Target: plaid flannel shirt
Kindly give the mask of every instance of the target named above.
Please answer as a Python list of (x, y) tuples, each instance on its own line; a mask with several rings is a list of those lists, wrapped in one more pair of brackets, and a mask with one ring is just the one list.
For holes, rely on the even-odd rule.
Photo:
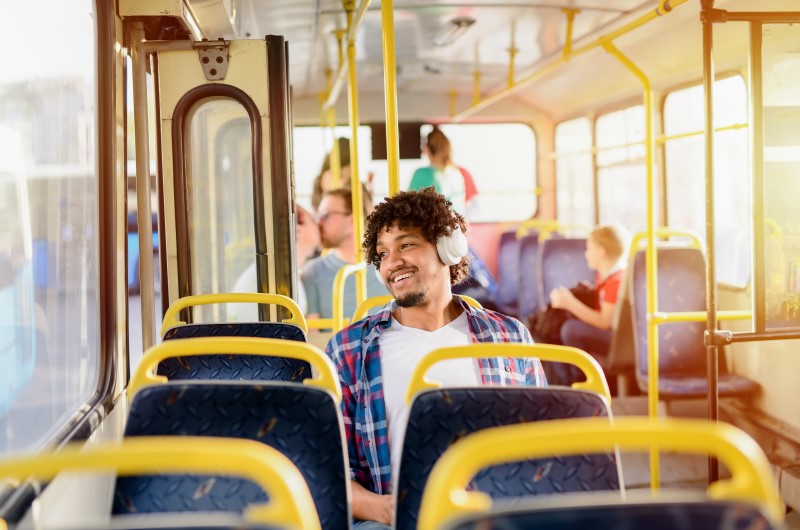
[[(396, 307), (394, 300), (379, 313), (356, 322), (334, 335), (327, 345), (326, 351), (337, 367), (343, 394), (342, 409), (350, 466), (351, 479), (357, 481), (368, 490), (380, 494), (390, 493), (390, 452), (388, 438), (388, 426), (383, 391), (380, 349), (380, 337), (382, 332), (391, 326), (392, 313)], [(518, 320), (492, 311), (473, 308), (456, 296), (456, 300), (467, 314), (472, 343), (533, 343), (530, 333)], [(547, 386), (542, 366), (538, 359), (513, 359), (499, 357), (477, 360), (481, 381), (485, 385), (518, 385)]]

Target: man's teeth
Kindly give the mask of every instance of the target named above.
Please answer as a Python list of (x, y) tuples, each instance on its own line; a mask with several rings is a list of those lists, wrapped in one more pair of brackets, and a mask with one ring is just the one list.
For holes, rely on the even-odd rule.
[(395, 277), (393, 280), (395, 283), (409, 277), (413, 276), (413, 273), (406, 273)]

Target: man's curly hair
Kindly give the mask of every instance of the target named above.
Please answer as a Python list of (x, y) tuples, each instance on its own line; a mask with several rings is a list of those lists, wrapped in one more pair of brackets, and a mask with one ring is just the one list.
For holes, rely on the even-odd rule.
[[(432, 187), (420, 190), (400, 192), (390, 198), (385, 198), (366, 219), (366, 226), (362, 248), (366, 261), (379, 268), (381, 260), (376, 249), (378, 237), (381, 231), (387, 231), (396, 224), (401, 229), (415, 228), (420, 230), (427, 241), (435, 245), (440, 236), (451, 234), (454, 228), (460, 227), (462, 232), (466, 232), (468, 225), (464, 217), (451, 209), (452, 203)], [(466, 256), (456, 265), (450, 266), (450, 284), (455, 285), (467, 278), (469, 270), (468, 262)]]

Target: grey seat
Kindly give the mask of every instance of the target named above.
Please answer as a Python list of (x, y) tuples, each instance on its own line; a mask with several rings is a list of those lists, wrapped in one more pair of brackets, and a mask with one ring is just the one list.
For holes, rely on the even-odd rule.
[[(661, 324), (658, 328), (659, 352), (659, 395), (665, 399), (705, 397), (708, 389), (704, 340), (705, 322), (685, 322)], [(699, 249), (666, 247), (658, 249), (658, 310), (664, 312), (705, 311), (705, 263), (703, 254)], [(648, 389), (648, 350), (645, 251), (639, 251), (633, 260), (631, 302), (634, 341), (636, 353), (635, 360), (637, 384), (644, 393)], [(752, 394), (758, 390), (758, 384), (740, 375), (725, 372), (723, 361), (719, 376), (719, 394), (723, 396)]]
[(546, 307), (550, 301), (550, 293), (554, 288), (561, 287), (569, 288), (582, 281), (594, 282), (595, 274), (589, 267), (585, 258), (586, 238), (552, 238), (541, 242), (541, 248), (539, 254), (539, 307)]

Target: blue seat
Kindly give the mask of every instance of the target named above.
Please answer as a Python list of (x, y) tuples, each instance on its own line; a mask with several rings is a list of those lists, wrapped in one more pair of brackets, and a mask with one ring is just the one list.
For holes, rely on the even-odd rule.
[(506, 231), (501, 234), (498, 252), (497, 256), (498, 260), (497, 264), (498, 292), (496, 302), (499, 307), (510, 314), (516, 314), (516, 309), (519, 291), (520, 271), (520, 251), (519, 242), (516, 236), (516, 231)]
[[(289, 383), (213, 382), (190, 381), (169, 383), (144, 387), (134, 396), (124, 437), (151, 436), (155, 435), (174, 436), (236, 437), (255, 440), (279, 450), (299, 469), (307, 483), (318, 512), (323, 529), (348, 529), (350, 524), (347, 488), (347, 466), (339, 408), (330, 392), (309, 386)], [(113, 514), (165, 512), (210, 511), (241, 512), (247, 505), (266, 501), (266, 496), (260, 488), (248, 480), (211, 476), (159, 476), (151, 476), (118, 478), (114, 495)]]
[[(419, 513), (420, 526), (427, 530), (510, 529), (583, 529), (587, 528), (660, 530), (752, 528), (767, 529), (780, 527), (784, 510), (767, 456), (753, 439), (732, 425), (704, 420), (666, 418), (656, 422), (647, 417), (626, 417), (610, 422), (601, 418), (564, 419), (533, 424), (504, 426), (469, 435), (453, 445), (437, 463), (430, 476)], [(643, 451), (674, 452), (714, 456), (731, 472), (731, 478), (718, 480), (705, 491), (687, 489), (636, 491), (622, 495), (611, 492), (595, 492), (527, 498), (513, 505), (505, 501), (496, 501), (470, 487), (470, 479), (486, 467), (555, 455), (563, 457), (612, 450), (618, 451)]]
[[(236, 380), (301, 381), (311, 375), (309, 363), (298, 359), (244, 355), (227, 356), (215, 355), (203, 355), (190, 357), (178, 357), (166, 359), (159, 364), (157, 374), (166, 376), (171, 380), (199, 379), (204, 380)], [(171, 328), (165, 332), (163, 340), (168, 340), (207, 337), (253, 337), (289, 340), (305, 342), (307, 338), (301, 328), (293, 324), (270, 322), (255, 322), (253, 323), (221, 323), (189, 324)]]
[(538, 232), (534, 231), (519, 240), (519, 262), (518, 315), (525, 322), (529, 316), (537, 312), (540, 307), (540, 296), (538, 279), (540, 266), (539, 259), (540, 244)]
[[(706, 376), (706, 349), (704, 343), (705, 322), (665, 323), (658, 327), (659, 347), (659, 395), (664, 399), (706, 397), (708, 386)], [(705, 259), (700, 249), (665, 247), (658, 249), (657, 261), (658, 273), (658, 312), (705, 311)], [(639, 251), (633, 261), (631, 292), (632, 299), (631, 304), (635, 348), (636, 380), (640, 389), (646, 393), (648, 385), (648, 352), (645, 251)], [(739, 375), (724, 372), (725, 362), (720, 362), (719, 394), (723, 396), (749, 394), (758, 390), (758, 384)]]
[[(452, 388), (426, 391), (417, 395), (412, 404), (402, 452), (396, 495), (396, 530), (413, 530), (417, 528), (417, 518), (424, 489), (433, 466), (442, 454), (460, 438), (473, 432), (498, 426), (565, 418), (609, 416), (609, 409), (606, 400), (595, 392), (558, 387), (547, 388), (503, 387), (481, 387), (477, 388)], [(621, 481), (614, 454), (599, 454), (557, 458), (548, 458), (501, 465), (482, 470), (473, 481), (473, 489), (489, 493), (494, 498), (514, 498), (536, 494), (599, 490), (619, 490)]]
[(546, 307), (550, 301), (550, 293), (554, 288), (561, 287), (570, 288), (583, 280), (594, 284), (595, 274), (589, 267), (585, 258), (586, 238), (552, 238), (541, 242), (541, 248), (539, 254), (540, 259), (538, 269), (539, 286), (538, 291), (540, 307)]
[(674, 530), (707, 530), (752, 529), (768, 530), (776, 528), (759, 508), (746, 503), (734, 501), (697, 501), (664, 502), (654, 501), (624, 504), (614, 503), (596, 503), (585, 505), (570, 503), (560, 506), (548, 506), (532, 503), (496, 510), (491, 513), (465, 517), (443, 526), (441, 530), (477, 530), (489, 528), (508, 530), (585, 530), (591, 528), (619, 529)]

